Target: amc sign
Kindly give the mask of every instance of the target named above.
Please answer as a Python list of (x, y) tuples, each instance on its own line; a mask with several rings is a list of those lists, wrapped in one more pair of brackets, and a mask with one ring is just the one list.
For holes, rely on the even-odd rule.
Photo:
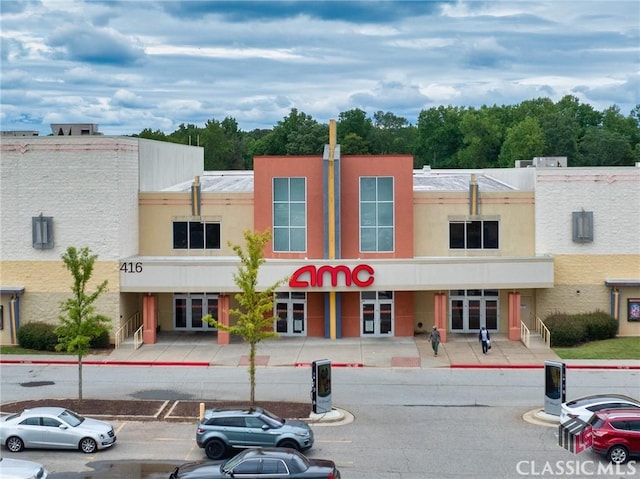
[(343, 278), (344, 285), (348, 287), (352, 285), (359, 287), (367, 287), (373, 284), (374, 280), (374, 271), (372, 267), (366, 264), (362, 264), (351, 268), (345, 265), (340, 265), (332, 266), (326, 265), (318, 267), (311, 265), (304, 266), (296, 270), (291, 277), (289, 281), (289, 287), (296, 288), (322, 287), (329, 277), (332, 287), (338, 286), (339, 281), (339, 276)]

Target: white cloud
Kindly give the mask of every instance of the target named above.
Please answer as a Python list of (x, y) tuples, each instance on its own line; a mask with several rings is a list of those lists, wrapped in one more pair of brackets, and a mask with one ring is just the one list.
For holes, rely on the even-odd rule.
[(203, 125), (208, 119), (236, 118), (241, 129), (272, 128), (294, 107), (323, 123), (354, 107), (364, 109), (370, 116), (378, 110), (389, 111), (414, 123), (422, 109), (443, 105), (478, 106), (485, 104), (515, 104), (545, 95), (555, 101), (572, 94), (600, 111), (616, 103), (625, 116), (638, 103), (640, 15), (636, 2), (597, 0), (586, 2), (463, 1), (451, 2), (340, 2), (340, 9), (335, 2), (261, 2), (255, 10), (249, 2), (171, 2), (155, 1), (99, 2), (76, 0), (47, 0), (41, 3), (15, 2), (16, 9), (1, 9), (2, 60), (0, 129), (36, 129), (48, 135), (50, 122), (94, 122), (106, 134), (133, 134), (147, 128), (171, 132), (181, 123)]

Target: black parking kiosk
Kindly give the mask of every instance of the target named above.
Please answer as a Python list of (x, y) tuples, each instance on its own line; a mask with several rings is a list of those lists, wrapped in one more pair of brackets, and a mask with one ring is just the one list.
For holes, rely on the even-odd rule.
[(544, 361), (545, 385), (544, 412), (548, 414), (560, 416), (561, 410), (561, 404), (566, 401), (566, 365), (564, 362), (550, 361)]
[(311, 394), (313, 410), (313, 413), (320, 414), (326, 413), (332, 411), (331, 366), (331, 361), (326, 359), (321, 360), (312, 361), (312, 387)]

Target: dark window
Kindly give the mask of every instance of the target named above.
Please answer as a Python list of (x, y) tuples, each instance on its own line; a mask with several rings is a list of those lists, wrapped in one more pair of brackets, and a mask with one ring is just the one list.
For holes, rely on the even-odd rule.
[(234, 474), (259, 474), (261, 467), (261, 460), (257, 459), (250, 459), (244, 461), (236, 466), (233, 470)]
[(240, 417), (222, 417), (218, 418), (215, 418), (207, 424), (222, 427), (245, 427), (244, 418)]
[(53, 418), (43, 417), (42, 420), (42, 425), (44, 426), (58, 428), (61, 424), (61, 423)]
[(40, 418), (38, 417), (29, 417), (31, 418), (27, 418), (20, 423), (20, 425), (37, 426), (41, 425), (40, 424)]
[(498, 221), (491, 221), (485, 220), (483, 221), (453, 221), (449, 223), (449, 245), (450, 249), (499, 249), (499, 238)]
[(286, 466), (282, 460), (272, 459), (264, 459), (262, 467), (262, 474), (285, 474), (288, 472)]
[(220, 249), (221, 241), (221, 230), (220, 223), (210, 223), (179, 221), (173, 222), (173, 249)]

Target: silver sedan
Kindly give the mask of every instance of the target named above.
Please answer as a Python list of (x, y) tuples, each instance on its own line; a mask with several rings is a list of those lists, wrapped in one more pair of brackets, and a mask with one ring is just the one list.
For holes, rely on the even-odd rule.
[(112, 446), (117, 439), (112, 425), (106, 422), (82, 416), (68, 409), (57, 407), (38, 407), (25, 410), (20, 413), (10, 415), (0, 419), (0, 441), (9, 451), (18, 452), (25, 448), (72, 449), (78, 449), (85, 453), (89, 453)]

